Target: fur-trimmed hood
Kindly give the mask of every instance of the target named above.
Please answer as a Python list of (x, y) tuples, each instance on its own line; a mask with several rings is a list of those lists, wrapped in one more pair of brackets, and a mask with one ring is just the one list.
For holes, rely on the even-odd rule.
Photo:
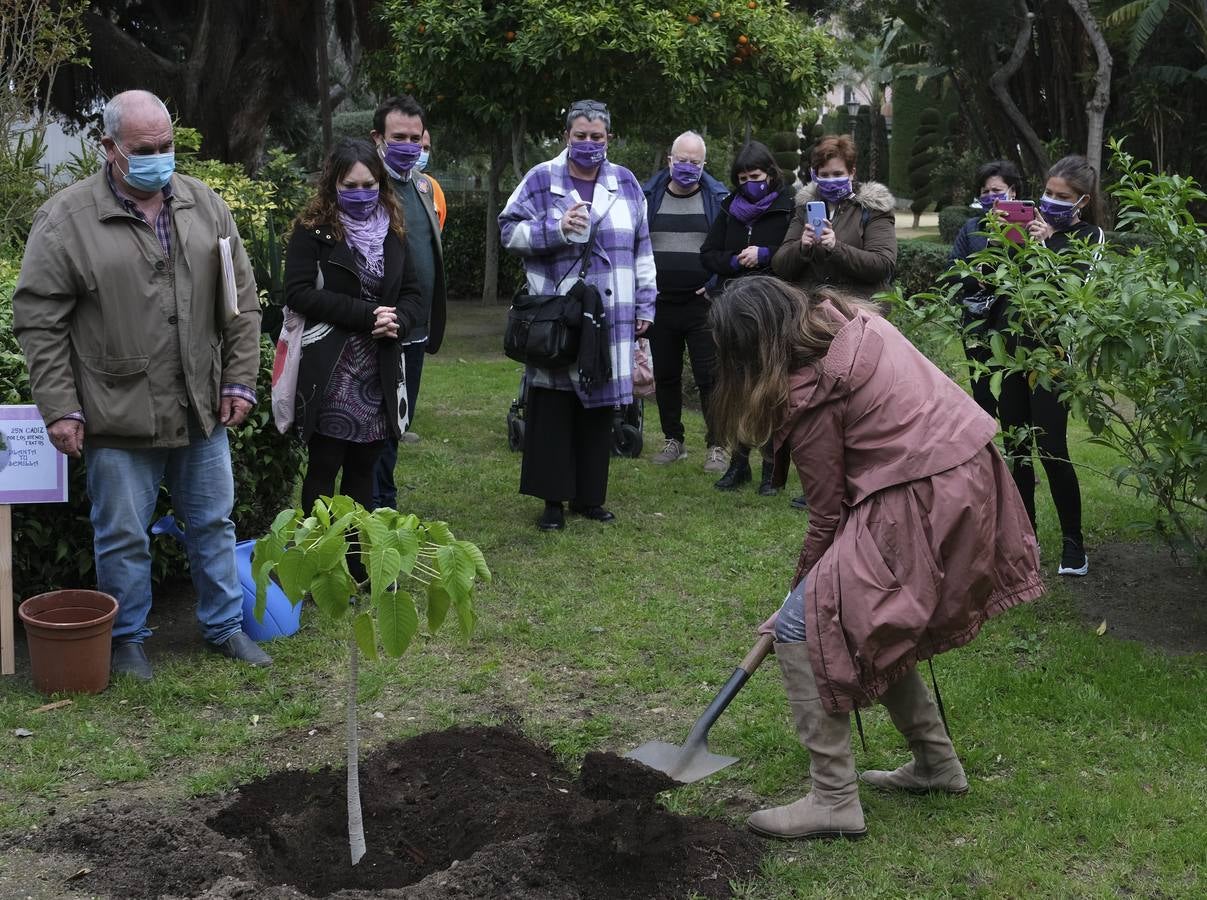
[[(855, 183), (855, 191), (850, 199), (864, 208), (876, 213), (892, 211), (895, 207), (895, 199), (888, 187), (878, 182), (869, 181)], [(798, 205), (819, 199), (817, 186), (815, 182), (811, 182), (798, 189), (795, 200)]]

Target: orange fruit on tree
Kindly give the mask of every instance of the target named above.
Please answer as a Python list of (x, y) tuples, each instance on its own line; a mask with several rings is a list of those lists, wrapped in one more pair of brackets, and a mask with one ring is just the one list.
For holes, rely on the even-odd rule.
[(717, 20), (721, 17), (721, 13), (718, 11), (714, 11), (709, 14), (713, 20)]
[(757, 9), (758, 5), (754, 0), (750, 0), (747, 4), (747, 8), (752, 10)]
[(747, 45), (749, 42), (749, 38), (744, 34), (737, 37), (737, 43), (740, 45)]
[(417, 26), (417, 30), (420, 35), (424, 34), (426, 30), (426, 25), (421, 23)]
[(689, 23), (694, 25), (699, 24), (700, 20), (699, 16), (693, 14), (686, 17)]
[(506, 41), (511, 42), (516, 39), (516, 32), (510, 30), (505, 33), (505, 37)]

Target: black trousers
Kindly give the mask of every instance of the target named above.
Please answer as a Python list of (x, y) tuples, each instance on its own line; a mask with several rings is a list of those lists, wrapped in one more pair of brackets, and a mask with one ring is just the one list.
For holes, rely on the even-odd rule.
[(523, 455), (521, 469), (520, 493), (550, 501), (571, 501), (583, 506), (602, 505), (606, 499), (610, 459), (612, 450), (612, 407), (586, 409), (573, 391), (562, 391), (529, 386), (527, 390)]
[(666, 438), (683, 442), (685, 434), (682, 419), (682, 380), (684, 349), (688, 354), (694, 379), (699, 391), (706, 428), (706, 444), (710, 447), (717, 444), (709, 416), (709, 399), (715, 379), (716, 353), (714, 340), (707, 323), (710, 302), (703, 296), (693, 296), (689, 299), (667, 299), (659, 296), (656, 308), (656, 317), (647, 334), (653, 359), (653, 370), (656, 383), (656, 398), (662, 430)]
[(334, 493), (336, 476), (342, 470), (340, 492), (372, 510), (375, 468), (385, 442), (381, 440), (368, 443), (356, 443), (314, 433), (308, 443), (309, 458), (307, 471), (302, 488), (302, 508), (309, 514), (315, 500), (324, 495), (330, 496)]
[[(397, 493), (394, 475), (398, 457), (398, 442), (390, 432), (381, 451), (376, 468), (373, 508), (380, 507), (396, 508), (397, 503)], [(426, 351), (426, 342), (407, 345), (402, 348), (406, 378), (405, 389), (409, 421), (414, 422), (416, 404)]]
[(1035, 428), (1035, 444), (1045, 471), (1063, 535), (1082, 540), (1081, 501), (1078, 477), (1070, 459), (1067, 440), (1068, 408), (1058, 400), (1057, 394), (1039, 387), (1029, 388), (1025, 373), (1015, 373), (1004, 377), (997, 406), (1002, 429), (1006, 434), (1005, 451), (1012, 460), (1012, 474), (1033, 526), (1035, 522), (1035, 478), (1030, 441), (1017, 441), (1010, 436), (1010, 430), (1021, 426)]
[[(997, 419), (998, 414), (998, 402), (990, 390), (990, 379), (988, 375), (978, 376), (970, 366), (970, 384), (973, 398), (987, 413)], [(993, 355), (989, 347), (979, 344), (970, 344), (965, 340), (964, 347), (966, 357), (973, 362), (987, 363), (991, 360)]]

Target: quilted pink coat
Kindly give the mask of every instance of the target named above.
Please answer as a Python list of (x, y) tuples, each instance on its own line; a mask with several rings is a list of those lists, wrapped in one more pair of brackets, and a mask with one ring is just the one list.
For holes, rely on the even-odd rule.
[(793, 585), (806, 575), (805, 618), (811, 660), (825, 706), (836, 713), (868, 705), (917, 662), (971, 641), (987, 618), (1040, 596), (1045, 590), (1038, 569), (1038, 546), (1019, 494), (993, 441), (997, 423), (884, 319), (861, 311), (839, 331), (824, 359), (794, 374), (787, 416), (777, 435), (777, 484), (786, 480), (788, 454), (799, 471), (810, 506), (808, 529)]

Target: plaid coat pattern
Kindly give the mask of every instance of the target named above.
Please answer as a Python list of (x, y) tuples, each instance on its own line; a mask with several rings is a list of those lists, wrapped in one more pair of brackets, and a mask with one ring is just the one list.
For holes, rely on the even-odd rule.
[[(529, 367), (528, 378), (532, 386), (575, 391), (586, 408), (632, 403), (633, 352), (636, 320), (654, 321), (656, 274), (648, 227), (645, 196), (632, 172), (605, 160), (599, 171), (591, 204), (591, 225), (597, 232), (585, 280), (598, 289), (609, 318), (613, 379), (583, 391), (573, 367), (553, 370)], [(499, 216), (502, 247), (523, 257), (529, 293), (536, 295), (562, 294), (575, 283), (583, 245), (568, 241), (559, 229), (562, 216), (581, 199), (570, 178), (565, 150), (557, 157), (533, 167), (513, 192)]]

